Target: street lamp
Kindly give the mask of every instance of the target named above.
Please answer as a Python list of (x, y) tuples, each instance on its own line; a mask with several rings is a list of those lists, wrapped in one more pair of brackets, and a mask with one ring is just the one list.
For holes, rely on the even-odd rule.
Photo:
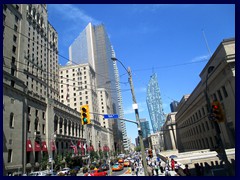
[(144, 149), (142, 134), (142, 132), (140, 124), (138, 109), (138, 107), (135, 96), (133, 84), (131, 71), (130, 67), (126, 68), (121, 61), (114, 57), (110, 58), (114, 61), (118, 61), (123, 67), (127, 72), (128, 74), (128, 79), (130, 86), (132, 95), (133, 105), (133, 109), (135, 110), (135, 114), (137, 123), (138, 133), (140, 145), (142, 157), (143, 164), (145, 176), (148, 176), (147, 169), (146, 157)]
[(208, 94), (208, 85), (207, 83), (209, 75), (213, 70), (214, 68), (214, 66), (209, 66), (206, 77), (206, 85), (205, 94), (207, 103), (208, 111), (209, 111), (208, 118), (211, 121), (213, 121), (216, 132), (217, 145), (217, 149), (221, 149), (220, 150), (222, 157), (221, 157), (223, 162), (225, 162), (226, 169), (227, 169), (230, 175), (233, 175), (230, 162), (228, 160), (223, 143), (220, 135), (221, 133), (221, 131), (218, 123), (214, 118), (212, 115), (213, 112), (212, 111), (210, 100)]
[[(55, 130), (51, 135), (51, 144), (50, 149), (51, 147), (52, 146), (54, 141), (56, 137), (56, 132), (59, 130)], [(51, 148), (51, 173), (53, 176), (53, 151)], [(63, 129), (61, 128), (60, 128), (59, 131)]]

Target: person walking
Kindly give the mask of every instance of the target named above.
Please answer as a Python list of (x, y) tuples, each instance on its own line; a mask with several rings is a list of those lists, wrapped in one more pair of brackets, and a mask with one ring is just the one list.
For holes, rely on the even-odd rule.
[(186, 176), (191, 176), (191, 174), (187, 164), (186, 163), (184, 170), (183, 171)]
[(175, 169), (175, 162), (173, 158), (171, 160), (171, 170), (174, 171)]
[(148, 176), (153, 176), (152, 172), (152, 168), (149, 164), (147, 167)]
[(160, 166), (160, 170), (163, 175), (166, 165), (167, 164), (163, 161), (161, 161)]
[(132, 175), (134, 175), (134, 163), (132, 163), (131, 166)]
[(157, 161), (155, 164), (155, 168), (156, 176), (160, 175), (159, 174), (159, 163)]

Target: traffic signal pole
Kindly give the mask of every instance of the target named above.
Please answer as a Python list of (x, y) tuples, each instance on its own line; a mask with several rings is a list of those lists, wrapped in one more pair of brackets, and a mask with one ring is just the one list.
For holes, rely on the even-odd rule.
[(126, 68), (122, 63), (121, 61), (114, 57), (110, 59), (114, 60), (112, 61), (117, 61), (121, 63), (121, 64), (127, 72), (128, 74), (128, 79), (130, 86), (131, 90), (132, 98), (134, 104), (133, 105), (135, 112), (136, 120), (138, 128), (138, 133), (140, 145), (142, 157), (143, 166), (144, 168), (144, 172), (145, 176), (148, 176), (147, 167), (145, 151), (143, 143), (142, 132), (140, 124), (138, 109), (136, 100), (135, 96), (133, 83), (132, 78), (131, 70), (130, 68), (126, 69)]
[(221, 137), (221, 131), (218, 123), (214, 117), (213, 115), (212, 117), (213, 111), (208, 94), (208, 85), (207, 83), (209, 75), (212, 71), (214, 68), (214, 66), (210, 66), (208, 69), (207, 75), (206, 78), (206, 84), (205, 95), (207, 103), (208, 110), (209, 112), (208, 119), (214, 123), (214, 128), (215, 126), (217, 141), (216, 139), (217, 147), (215, 149), (218, 154), (220, 160), (222, 160), (225, 164), (226, 169), (230, 176), (233, 176), (234, 173), (233, 173), (231, 165), (229, 161), (228, 160), (226, 153)]

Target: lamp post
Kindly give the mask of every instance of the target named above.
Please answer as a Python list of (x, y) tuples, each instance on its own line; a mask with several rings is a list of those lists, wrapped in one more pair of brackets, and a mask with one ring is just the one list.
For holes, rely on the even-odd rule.
[[(54, 141), (56, 137), (56, 133), (58, 130), (55, 130), (51, 135), (51, 146), (52, 146)], [(51, 173), (53, 176), (53, 151), (51, 148)], [(61, 127), (59, 130), (59, 131), (62, 129)]]
[(142, 134), (142, 132), (140, 124), (138, 109), (138, 107), (135, 96), (133, 84), (131, 71), (130, 67), (126, 68), (121, 61), (114, 57), (110, 58), (114, 61), (118, 61), (123, 67), (127, 72), (128, 74), (128, 80), (130, 85), (132, 97), (133, 103), (133, 109), (135, 110), (135, 114), (137, 123), (138, 133), (140, 145), (142, 157), (143, 164), (145, 176), (148, 176), (147, 169), (146, 157), (144, 149)]
[(220, 159), (224, 162), (225, 162), (226, 170), (230, 173), (228, 174), (232, 176), (233, 174), (230, 162), (228, 160), (226, 153), (221, 137), (221, 131), (218, 123), (214, 118), (212, 115), (212, 111), (211, 104), (208, 94), (208, 86), (207, 82), (209, 77), (209, 74), (213, 71), (214, 67), (215, 66), (209, 66), (208, 69), (206, 77), (206, 86), (205, 93), (207, 104), (209, 114), (208, 115), (208, 119), (214, 123), (214, 125), (216, 132), (217, 149), (220, 149), (222, 156)]

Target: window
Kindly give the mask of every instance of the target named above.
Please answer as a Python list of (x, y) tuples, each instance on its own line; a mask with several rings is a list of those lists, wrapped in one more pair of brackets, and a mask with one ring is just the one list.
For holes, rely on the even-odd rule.
[(222, 86), (222, 90), (223, 90), (224, 97), (228, 97), (228, 94), (225, 88), (225, 86)]
[(28, 107), (28, 115), (31, 115), (31, 107)]
[(15, 22), (18, 23), (19, 18), (15, 15)]
[(14, 126), (14, 113), (11, 113), (10, 116), (10, 128), (13, 128)]
[(38, 117), (38, 110), (35, 111), (35, 116)]
[(14, 31), (17, 32), (18, 27), (15, 25), (14, 26)]
[(219, 90), (217, 91), (220, 102), (223, 98), (222, 97), (221, 91)]
[(42, 112), (42, 119), (46, 120), (45, 119), (45, 112)]
[(11, 163), (12, 161), (12, 149), (9, 149), (8, 152), (8, 163)]
[(45, 124), (42, 124), (42, 133), (45, 134), (46, 133), (45, 130)]
[(11, 87), (14, 87), (15, 85), (15, 81), (11, 80)]
[(15, 73), (15, 69), (13, 68), (11, 68), (11, 74), (13, 77)]
[(12, 64), (15, 64), (15, 57), (12, 57)]
[(13, 46), (12, 48), (12, 52), (15, 53), (16, 53), (16, 46)]

